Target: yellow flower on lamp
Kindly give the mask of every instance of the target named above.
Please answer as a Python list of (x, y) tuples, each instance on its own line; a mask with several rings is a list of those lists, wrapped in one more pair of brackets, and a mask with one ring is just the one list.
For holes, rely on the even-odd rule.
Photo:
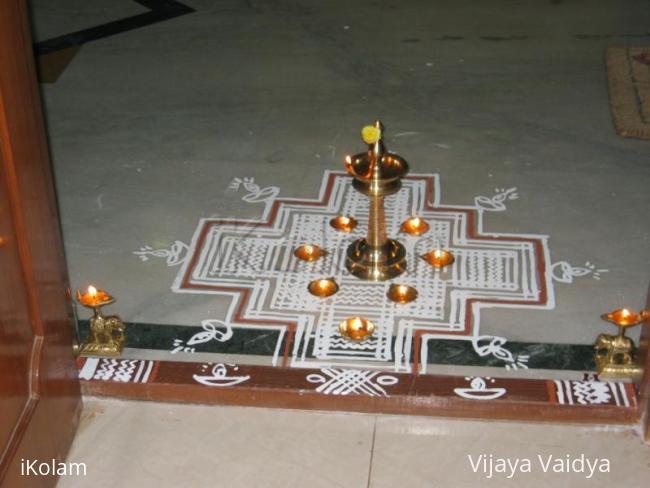
[(382, 134), (381, 133), (381, 128), (379, 124), (374, 125), (369, 125), (362, 128), (361, 134), (363, 141), (367, 144), (372, 145), (381, 139)]

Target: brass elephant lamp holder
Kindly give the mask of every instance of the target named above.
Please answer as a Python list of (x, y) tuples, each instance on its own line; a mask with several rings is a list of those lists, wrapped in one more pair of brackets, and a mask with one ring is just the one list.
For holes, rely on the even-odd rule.
[(601, 315), (601, 319), (612, 323), (618, 327), (618, 335), (603, 334), (599, 335), (594, 345), (596, 367), (600, 377), (639, 377), (642, 373), (642, 368), (636, 361), (636, 348), (633, 341), (625, 335), (626, 329), (637, 325), (650, 318), (650, 312), (646, 311), (637, 312), (624, 308)]
[(80, 356), (90, 356), (117, 357), (121, 356), (126, 338), (125, 331), (125, 326), (122, 320), (116, 315), (108, 316), (102, 315), (101, 307), (115, 302), (113, 297), (104, 291), (90, 285), (85, 293), (77, 290), (76, 299), (82, 305), (93, 310), (93, 315), (90, 319), (89, 335), (86, 340), (81, 346), (79, 352)]

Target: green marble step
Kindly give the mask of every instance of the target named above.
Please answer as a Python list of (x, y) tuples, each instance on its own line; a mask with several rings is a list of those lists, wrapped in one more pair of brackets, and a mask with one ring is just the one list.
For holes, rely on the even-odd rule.
[[(529, 369), (545, 369), (579, 371), (592, 371), (596, 368), (593, 359), (593, 349), (590, 345), (520, 342), (508, 341), (507, 346), (514, 356), (529, 356), (527, 364)], [(125, 347), (137, 349), (159, 350), (168, 352), (179, 346), (186, 345), (188, 340), (204, 329), (200, 327), (176, 325), (137, 323), (127, 323), (127, 341)], [(244, 329), (233, 329), (233, 335), (226, 343), (213, 340), (192, 346), (196, 352), (222, 354), (272, 356), (275, 350), (279, 332), (274, 330)], [(427, 364), (503, 367), (504, 362), (490, 355), (482, 357), (477, 354), (470, 341), (460, 340), (429, 340), (428, 345)], [(88, 336), (88, 320), (80, 320), (79, 325), (79, 334), (82, 341)], [(313, 357), (310, 350), (309, 357)]]

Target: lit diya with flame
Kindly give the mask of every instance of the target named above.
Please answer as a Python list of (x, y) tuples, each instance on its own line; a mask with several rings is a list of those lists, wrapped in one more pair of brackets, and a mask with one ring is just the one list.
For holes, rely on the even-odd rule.
[(321, 298), (325, 298), (333, 295), (339, 290), (339, 286), (333, 278), (324, 278), (311, 281), (308, 286), (308, 291), (313, 295)]
[(446, 250), (440, 249), (435, 249), (421, 256), (419, 256), (427, 262), (427, 263), (436, 268), (442, 268), (452, 264), (455, 258), (451, 252)]
[(625, 308), (620, 308), (611, 312), (601, 315), (602, 319), (613, 323), (622, 329), (627, 327), (631, 327), (637, 325), (643, 321), (650, 318), (650, 311), (645, 310), (638, 312)]
[(294, 255), (299, 259), (310, 262), (318, 259), (326, 255), (328, 253), (317, 245), (306, 244), (300, 246), (294, 251)]
[(343, 337), (352, 341), (360, 342), (371, 337), (375, 329), (375, 325), (369, 320), (362, 317), (352, 317), (340, 322), (339, 327), (339, 332)]
[(413, 287), (407, 285), (397, 284), (391, 284), (387, 292), (387, 297), (392, 301), (399, 304), (405, 304), (414, 301), (418, 296), (417, 290)]
[(339, 215), (330, 220), (330, 226), (339, 231), (347, 233), (351, 232), (357, 226), (358, 222), (356, 219), (350, 216)]
[(93, 310), (93, 315), (89, 321), (89, 333), (85, 341), (79, 348), (79, 355), (84, 356), (117, 357), (121, 356), (126, 339), (125, 330), (125, 326), (122, 320), (116, 315), (108, 316), (103, 316), (100, 308), (113, 302), (114, 298), (105, 291), (94, 286), (90, 285), (84, 293), (77, 289), (76, 296), (79, 303)]
[(91, 284), (83, 294), (80, 290), (77, 290), (76, 295), (78, 302), (87, 307), (92, 308), (98, 308), (113, 302), (114, 298), (105, 291), (97, 288), (92, 285)]
[(410, 235), (418, 236), (428, 231), (430, 227), (428, 223), (423, 219), (419, 217), (412, 217), (402, 222), (400, 229), (401, 231)]

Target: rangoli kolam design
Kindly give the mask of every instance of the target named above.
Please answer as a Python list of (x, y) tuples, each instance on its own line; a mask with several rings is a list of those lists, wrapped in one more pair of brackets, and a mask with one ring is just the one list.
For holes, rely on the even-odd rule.
[[(553, 282), (571, 283), (575, 277), (589, 275), (598, 280), (602, 271), (588, 262), (583, 269), (563, 261), (552, 264), (546, 235), (493, 233), (483, 229), (484, 213), (506, 211), (506, 203), (517, 198), (516, 188), (496, 190), (495, 196), (477, 196), (469, 206), (442, 204), (439, 174), (409, 174), (409, 166), (401, 156), (385, 151), (381, 137), (382, 127), (379, 121), (362, 132), (369, 151), (345, 158), (347, 172), (325, 171), (317, 199), (279, 198), (279, 187), (260, 188), (252, 178), (235, 178), (228, 188), (244, 192), (243, 202), (265, 205), (259, 219), (201, 219), (189, 244), (177, 240), (170, 250), (144, 247), (135, 253), (144, 261), (152, 257), (165, 257), (169, 266), (181, 265), (171, 289), (176, 293), (227, 295), (232, 299), (218, 334), (212, 324), (186, 342), (175, 340), (171, 353), (196, 351), (194, 345), (214, 339), (223, 343), (233, 335), (233, 329), (273, 330), (277, 339), (269, 365), (302, 368), (360, 368), (397, 372), (426, 373), (428, 344), (439, 339), (469, 342), (478, 356), (495, 358), (508, 369), (527, 368), (528, 356), (511, 353), (505, 337), (481, 334), (480, 315), (483, 308), (552, 309), (555, 305)], [(385, 259), (395, 261), (381, 271), (380, 278), (356, 267), (369, 257), (360, 258), (354, 251), (374, 241), (383, 242), (400, 256), (385, 253)], [(371, 333), (355, 340), (339, 325), (359, 316), (373, 325)]]
[[(551, 262), (547, 235), (496, 233), (484, 229), (485, 213), (505, 211), (508, 202), (518, 197), (516, 188), (497, 189), (493, 196), (476, 196), (469, 205), (444, 205), (439, 174), (410, 174), (405, 160), (384, 151), (379, 138), (369, 142), (368, 159), (400, 164), (399, 176), (391, 180), (390, 168), (384, 173), (386, 194), (374, 199), (372, 181), (362, 182), (366, 152), (347, 159), (348, 172), (325, 171), (316, 199), (281, 198), (279, 186), (259, 187), (251, 177), (235, 178), (228, 188), (243, 192), (242, 201), (263, 206), (258, 219), (202, 218), (188, 243), (178, 240), (167, 250), (146, 246), (133, 253), (143, 261), (162, 257), (170, 267), (179, 267), (171, 288), (174, 293), (227, 296), (231, 300), (224, 317), (206, 317), (192, 337), (174, 339), (167, 354), (170, 359), (186, 354), (182, 361), (94, 359), (81, 359), (79, 365), (89, 393), (104, 391), (95, 386), (125, 383), (206, 388), (192, 393), (194, 400), (230, 399), (240, 403), (239, 396), (211, 397), (208, 391), (252, 391), (259, 404), (277, 405), (276, 392), (295, 392), (291, 405), (314, 406), (306, 395), (325, 397), (362, 396), (374, 398), (364, 409), (401, 412), (404, 400), (413, 397), (441, 398), (437, 412), (455, 408), (449, 401), (496, 402), (512, 400), (530, 405), (592, 406), (629, 409), (621, 418), (633, 419), (637, 403), (633, 384), (601, 381), (589, 372), (572, 379), (548, 380), (429, 374), (427, 370), (429, 343), (464, 341), (481, 360), (496, 360), (507, 369), (527, 368), (529, 356), (512, 353), (506, 338), (481, 333), (481, 311), (486, 308), (525, 309), (554, 309), (555, 300), (554, 282), (569, 284), (579, 277), (599, 278), (605, 271), (590, 263), (578, 268), (565, 261)], [(213, 355), (214, 361), (190, 362), (191, 356), (209, 343), (224, 343), (222, 350), (235, 350), (226, 345), (244, 330), (272, 342), (272, 354), (257, 355), (255, 364), (228, 362), (228, 353)], [(363, 238), (389, 243), (396, 252), (394, 267), (377, 281), (356, 271), (351, 254)], [(429, 413), (427, 402), (408, 403), (412, 413)], [(333, 409), (358, 408), (352, 403), (332, 403)], [(594, 420), (606, 418), (604, 410), (591, 410)], [(384, 403), (389, 396), (401, 398), (397, 403)]]
[[(528, 308), (554, 308), (554, 296), (547, 236), (484, 233), (482, 221), (485, 212), (505, 210), (504, 202), (515, 195), (514, 189), (502, 191), (492, 198), (477, 197), (471, 206), (441, 205), (440, 183), (438, 174), (411, 175), (403, 180), (403, 189), (385, 201), (388, 235), (398, 235), (404, 218), (416, 214), (431, 226), (423, 235), (399, 234), (409, 256), (407, 272), (395, 280), (418, 291), (418, 299), (406, 304), (398, 304), (385, 299), (391, 283), (358, 280), (344, 268), (345, 251), (349, 243), (365, 234), (369, 202), (351, 187), (351, 177), (341, 172), (325, 172), (319, 198), (312, 200), (276, 198), (278, 190), (272, 187), (257, 190), (258, 198), (247, 198), (267, 204), (260, 220), (201, 219), (181, 261), (182, 265), (171, 289), (177, 293), (221, 294), (233, 297), (225, 320), (233, 327), (272, 328), (280, 331), (272, 364), (296, 367), (359, 367), (408, 372), (425, 366), (426, 341), (451, 337), (472, 342), (477, 354), (497, 356), (508, 366), (525, 366), (525, 362), (511, 354), (506, 347), (504, 338), (480, 335), (480, 310), (485, 307)], [(377, 329), (372, 338), (359, 343), (346, 340), (339, 333), (339, 322), (356, 314), (372, 320)], [(325, 299), (314, 296), (308, 290), (309, 283), (325, 277), (334, 279), (340, 285), (337, 294)], [(418, 257), (438, 247), (453, 252), (454, 262), (446, 268), (437, 269)], [(297, 259), (294, 250), (305, 245), (317, 245), (327, 253), (313, 262)], [(332, 215), (352, 215), (359, 223), (351, 232), (341, 232), (330, 225)]]

